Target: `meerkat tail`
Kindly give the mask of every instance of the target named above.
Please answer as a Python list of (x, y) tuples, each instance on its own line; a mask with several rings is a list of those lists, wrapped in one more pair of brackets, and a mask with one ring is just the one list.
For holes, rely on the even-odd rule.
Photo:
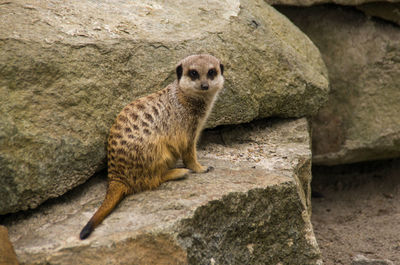
[(105, 198), (100, 207), (89, 221), (81, 231), (80, 234), (80, 239), (82, 240), (87, 238), (93, 231), (104, 219), (118, 204), (129, 192), (129, 188), (124, 184), (120, 182), (116, 181), (110, 181), (108, 186), (107, 191)]

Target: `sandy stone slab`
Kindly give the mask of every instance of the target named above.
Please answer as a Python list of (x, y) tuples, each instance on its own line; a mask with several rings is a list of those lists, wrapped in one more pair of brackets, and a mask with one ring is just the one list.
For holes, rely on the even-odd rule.
[(262, 121), (233, 128), (229, 127), (205, 132), (199, 156), (203, 164), (212, 166), (216, 169), (206, 174), (191, 174), (183, 180), (166, 183), (156, 190), (139, 193), (126, 198), (117, 208), (94, 232), (87, 240), (79, 241), (78, 236), (80, 230), (100, 204), (105, 193), (106, 184), (105, 175), (98, 175), (80, 187), (55, 200), (27, 213), (8, 215), (2, 222), (7, 226), (19, 260), (23, 264), (108, 264), (214, 264), (317, 264), (321, 264), (320, 255), (309, 218), (309, 190), (302, 187), (309, 187), (311, 179), (310, 166), (311, 155), (307, 120), (302, 119), (282, 121)]

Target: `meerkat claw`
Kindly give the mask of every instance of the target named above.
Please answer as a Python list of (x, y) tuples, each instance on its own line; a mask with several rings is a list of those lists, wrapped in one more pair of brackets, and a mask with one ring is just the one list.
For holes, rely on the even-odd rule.
[(207, 173), (213, 171), (215, 168), (213, 166), (209, 166), (206, 170), (205, 173)]

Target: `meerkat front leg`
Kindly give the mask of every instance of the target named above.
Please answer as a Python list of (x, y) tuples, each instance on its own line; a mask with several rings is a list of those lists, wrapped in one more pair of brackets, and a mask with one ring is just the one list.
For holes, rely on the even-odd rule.
[(206, 173), (212, 170), (214, 168), (212, 167), (207, 167), (203, 166), (197, 161), (197, 157), (196, 144), (191, 144), (185, 153), (183, 154), (182, 159), (186, 167), (197, 173)]

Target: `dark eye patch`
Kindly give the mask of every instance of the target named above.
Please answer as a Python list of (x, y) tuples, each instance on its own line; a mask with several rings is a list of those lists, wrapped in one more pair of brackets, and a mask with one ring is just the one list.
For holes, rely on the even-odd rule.
[(193, 81), (199, 78), (199, 74), (197, 70), (189, 70), (188, 74), (189, 76)]
[(214, 78), (217, 74), (217, 72), (215, 68), (213, 68), (209, 70), (207, 74), (207, 77), (212, 80), (214, 79)]

